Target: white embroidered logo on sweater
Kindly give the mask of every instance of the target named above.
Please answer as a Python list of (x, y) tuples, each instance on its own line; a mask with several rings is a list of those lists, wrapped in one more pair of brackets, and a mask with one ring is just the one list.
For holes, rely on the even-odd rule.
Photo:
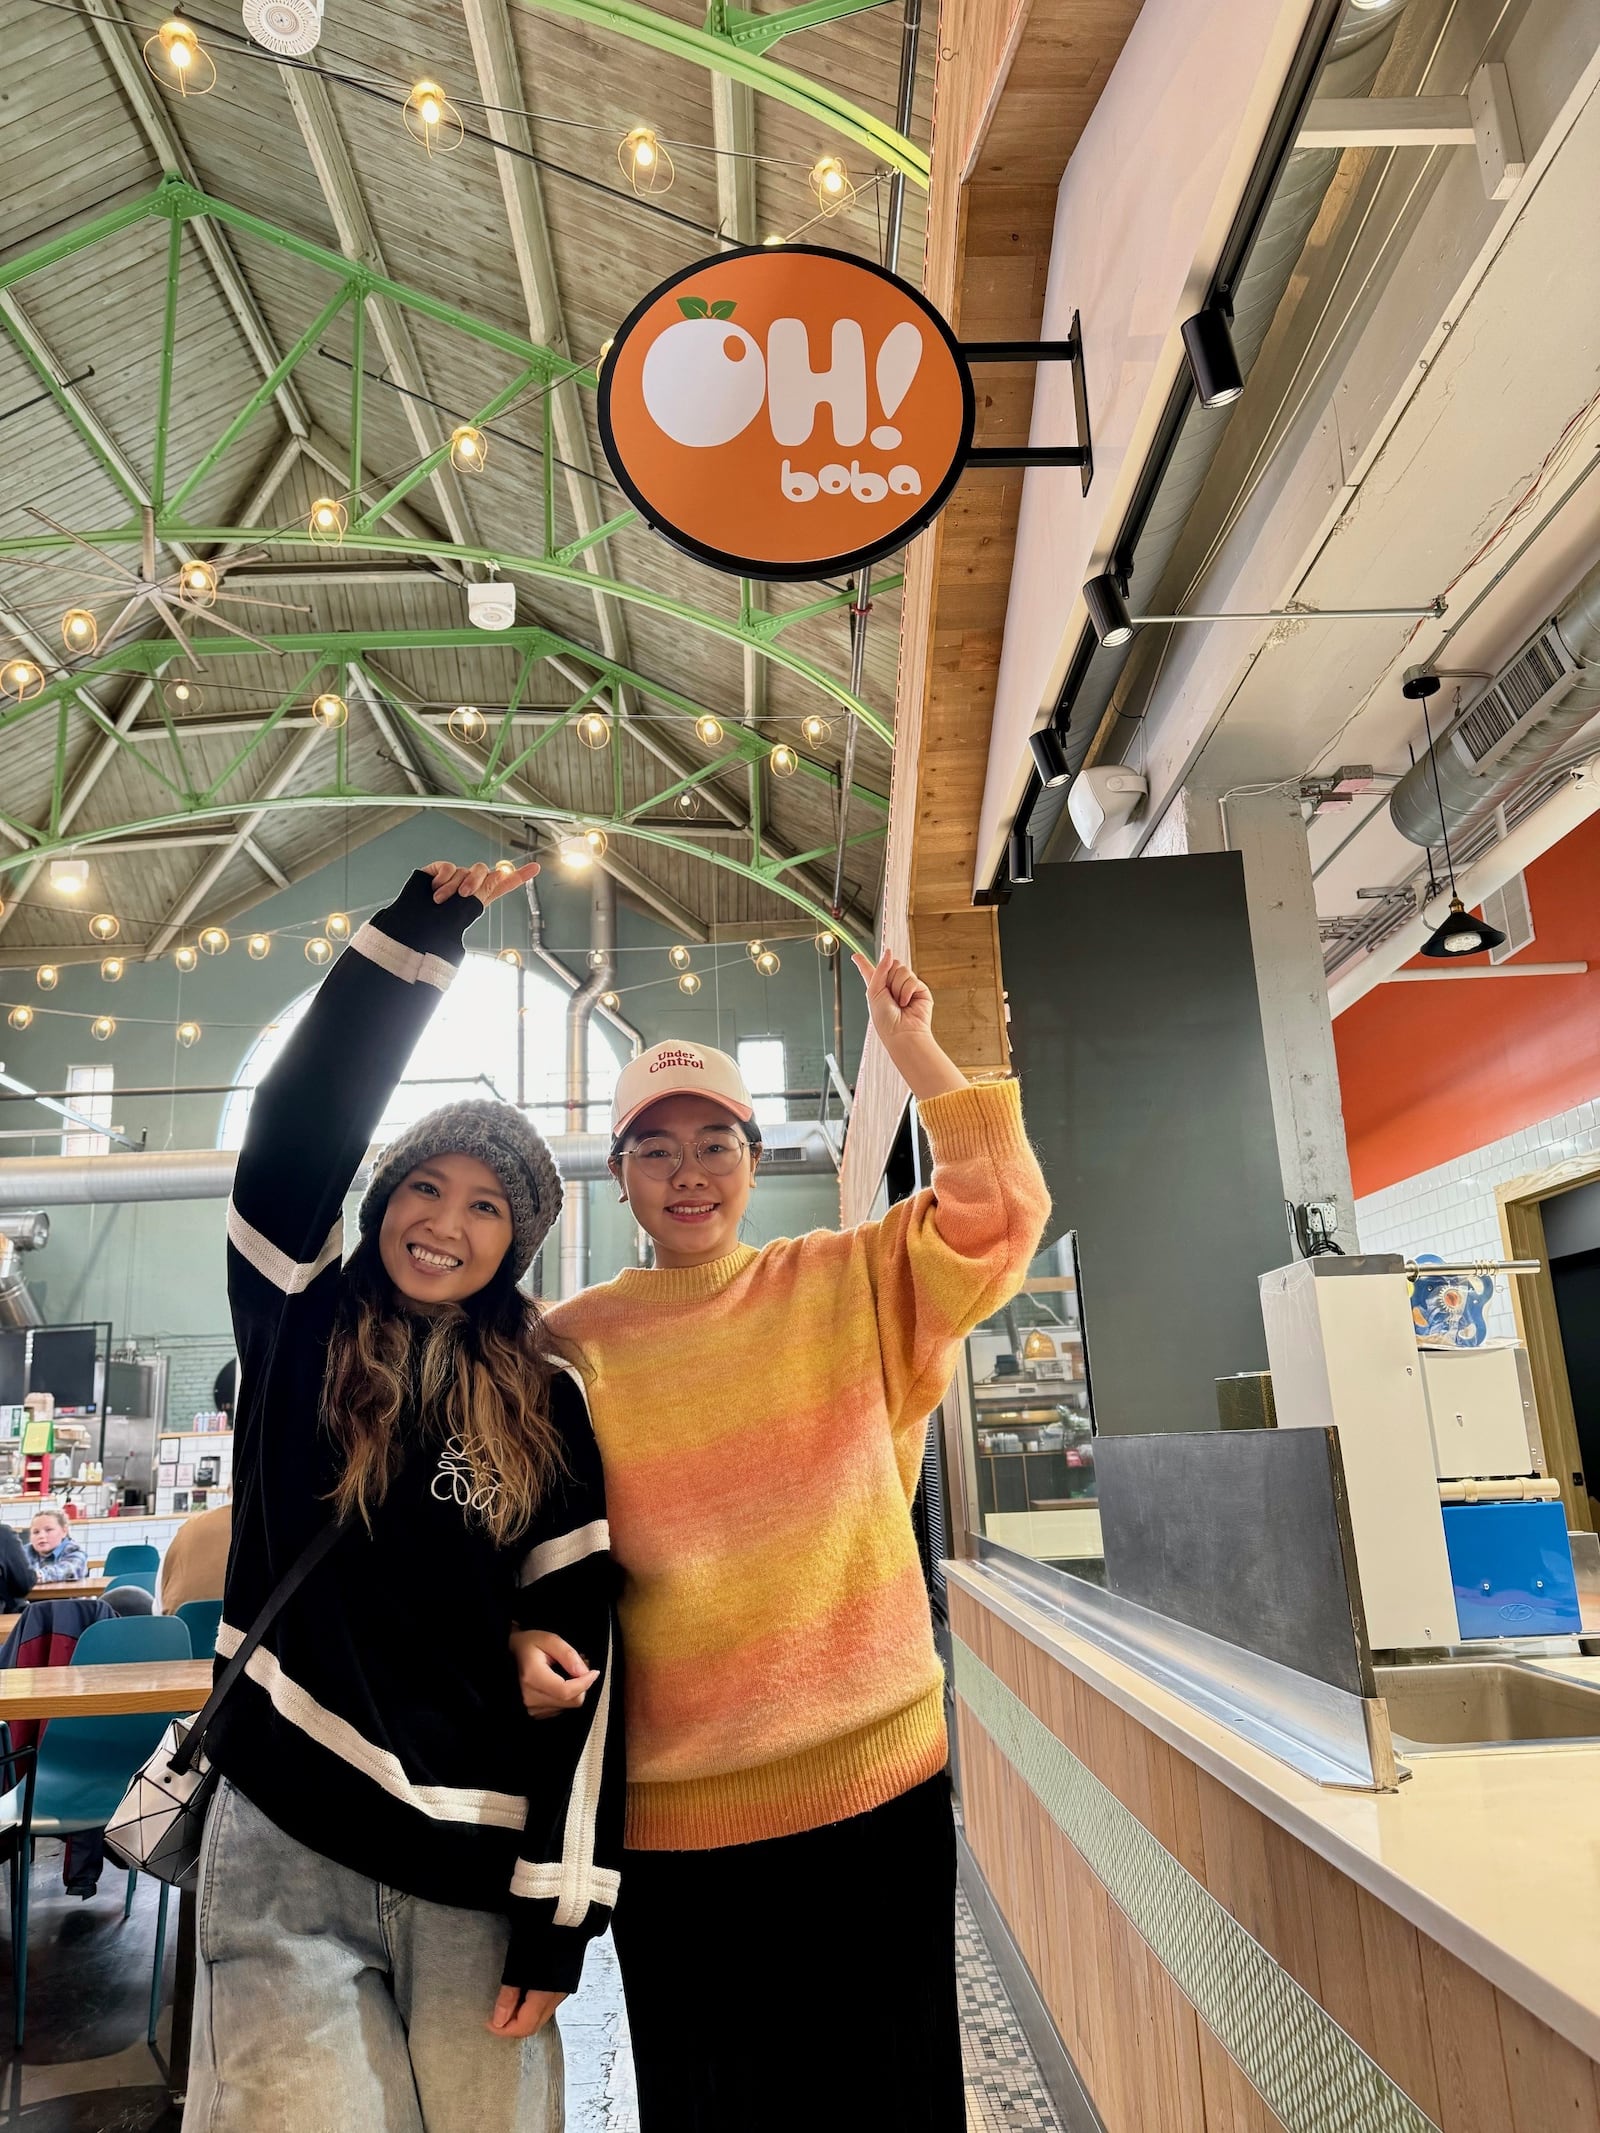
[(498, 1477), (483, 1478), (476, 1472), (459, 1436), (452, 1434), (447, 1438), (431, 1488), (432, 1496), (441, 1501), (453, 1500), (461, 1508), (484, 1514), (490, 1510), (498, 1496), (501, 1484)]

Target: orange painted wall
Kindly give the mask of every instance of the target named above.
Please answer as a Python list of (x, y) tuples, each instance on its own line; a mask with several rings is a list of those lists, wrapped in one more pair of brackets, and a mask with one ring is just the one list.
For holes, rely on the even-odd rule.
[(1335, 1021), (1334, 1030), (1354, 1191), (1365, 1196), (1600, 1095), (1600, 820), (1597, 814), (1537, 861), (1526, 872), (1536, 939), (1516, 960), (1538, 962), (1588, 961), (1585, 976), (1379, 985)]

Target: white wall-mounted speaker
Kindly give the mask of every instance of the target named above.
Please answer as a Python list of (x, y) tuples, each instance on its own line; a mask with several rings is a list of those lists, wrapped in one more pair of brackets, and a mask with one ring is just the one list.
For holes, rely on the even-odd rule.
[(478, 582), (468, 582), (467, 595), (468, 620), (474, 626), (487, 631), (509, 630), (515, 623), (516, 597), (514, 584), (497, 579)]
[(284, 56), (301, 56), (313, 50), (321, 38), (324, 0), (244, 0), (242, 13), (245, 29), (253, 41), (268, 50)]
[(1124, 826), (1148, 791), (1146, 777), (1121, 765), (1099, 766), (1081, 772), (1069, 788), (1067, 803), (1069, 815), (1084, 847), (1091, 850), (1102, 837)]

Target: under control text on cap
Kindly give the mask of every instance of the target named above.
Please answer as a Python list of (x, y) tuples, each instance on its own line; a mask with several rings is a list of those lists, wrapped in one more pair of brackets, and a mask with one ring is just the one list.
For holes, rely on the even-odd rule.
[(740, 1120), (747, 1121), (753, 1116), (753, 1103), (736, 1059), (719, 1050), (687, 1042), (669, 1041), (654, 1046), (626, 1064), (618, 1077), (613, 1103), (612, 1138), (623, 1133), (632, 1121), (651, 1105), (667, 1097), (685, 1094), (702, 1095)]

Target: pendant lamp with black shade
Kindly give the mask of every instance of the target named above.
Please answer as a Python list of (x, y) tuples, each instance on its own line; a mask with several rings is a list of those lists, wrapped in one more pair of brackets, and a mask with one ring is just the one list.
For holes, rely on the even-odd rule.
[(1421, 956), (1444, 960), (1485, 952), (1503, 944), (1507, 936), (1482, 918), (1469, 915), (1457, 891), (1437, 765), (1425, 698), (1422, 694), (1425, 735), (1440, 819), (1441, 835), (1451, 894), (1448, 915), (1420, 947)]

